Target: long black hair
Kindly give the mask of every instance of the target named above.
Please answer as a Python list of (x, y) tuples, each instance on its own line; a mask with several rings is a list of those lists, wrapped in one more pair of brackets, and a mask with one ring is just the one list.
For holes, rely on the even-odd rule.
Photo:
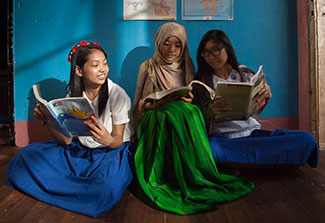
[[(96, 43), (92, 43), (83, 41), (74, 47), (70, 52), (68, 58), (71, 63), (70, 80), (68, 85), (71, 97), (81, 97), (84, 90), (85, 89), (82, 77), (79, 77), (76, 73), (76, 65), (82, 69), (84, 65), (87, 61), (89, 56), (93, 50), (99, 50), (103, 52), (107, 59), (107, 53)], [(99, 95), (98, 113), (100, 117), (106, 106), (108, 98), (108, 84), (106, 79), (104, 84), (100, 86)]]
[(196, 78), (207, 84), (211, 87), (212, 87), (213, 68), (209, 65), (201, 54), (205, 49), (205, 46), (207, 42), (211, 40), (215, 42), (217, 44), (219, 44), (224, 47), (227, 53), (228, 57), (227, 62), (232, 68), (236, 70), (241, 74), (241, 72), (239, 68), (239, 64), (233, 47), (226, 33), (221, 30), (211, 30), (207, 32), (206, 32), (202, 38), (199, 45), (197, 52), (197, 56), (196, 56), (198, 67), (197, 76)]

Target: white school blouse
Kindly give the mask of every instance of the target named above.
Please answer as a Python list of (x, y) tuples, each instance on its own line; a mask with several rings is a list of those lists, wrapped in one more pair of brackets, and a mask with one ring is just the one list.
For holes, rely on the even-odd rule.
[[(99, 118), (98, 111), (98, 96), (91, 102), (83, 91), (83, 96), (87, 99), (95, 113), (95, 114), (99, 121), (107, 130), (111, 134), (113, 128), (113, 124), (118, 125), (122, 124), (126, 124), (123, 137), (123, 142), (130, 141), (130, 135), (131, 135), (129, 123), (130, 119), (131, 100), (126, 93), (121, 87), (114, 83), (108, 78), (108, 89), (109, 95), (106, 107), (101, 116)], [(106, 146), (97, 142), (90, 136), (80, 136), (79, 139), (81, 143), (85, 146), (92, 148), (106, 147)]]
[[(212, 126), (212, 133), (222, 133), (227, 134), (229, 138), (233, 138), (244, 137), (249, 136), (253, 130), (258, 129), (262, 128), (261, 127), (260, 123), (255, 119), (251, 117), (249, 119), (245, 120), (237, 120), (221, 122), (217, 122), (213, 121)], [(244, 73), (245, 77), (246, 78), (241, 78), (241, 77), (238, 71), (234, 69), (233, 68), (227, 80), (229, 82), (240, 82), (244, 79), (252, 80), (251, 79), (251, 77), (255, 74), (248, 73)], [(217, 82), (223, 80), (221, 81), (225, 81), (224, 79), (219, 78), (215, 75), (213, 75), (213, 86), (215, 90), (216, 88)]]

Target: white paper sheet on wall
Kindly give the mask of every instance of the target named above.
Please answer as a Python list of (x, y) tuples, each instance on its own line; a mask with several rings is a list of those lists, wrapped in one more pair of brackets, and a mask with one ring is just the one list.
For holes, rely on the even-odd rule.
[(176, 20), (177, 18), (177, 0), (124, 0), (123, 5), (123, 19), (126, 20)]
[(182, 0), (182, 20), (233, 20), (234, 17), (233, 12), (233, 0)]

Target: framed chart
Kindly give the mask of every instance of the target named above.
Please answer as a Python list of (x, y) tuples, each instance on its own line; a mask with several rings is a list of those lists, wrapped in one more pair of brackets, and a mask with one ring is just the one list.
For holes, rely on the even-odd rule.
[(177, 0), (123, 0), (123, 19), (126, 20), (176, 20), (177, 18)]
[(234, 15), (233, 14), (233, 0), (182, 0), (182, 20), (233, 20)]

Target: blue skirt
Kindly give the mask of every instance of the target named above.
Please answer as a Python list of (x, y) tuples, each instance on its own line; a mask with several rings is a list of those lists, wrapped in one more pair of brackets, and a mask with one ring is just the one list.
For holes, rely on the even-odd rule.
[(55, 141), (35, 143), (22, 148), (14, 158), (9, 163), (7, 175), (7, 182), (8, 186), (19, 190), (41, 201), (72, 211), (94, 217), (98, 216), (106, 212), (115, 204), (120, 200), (123, 192), (131, 182), (133, 175), (128, 160), (131, 155), (129, 151), (131, 144), (130, 142), (123, 143), (121, 147), (113, 150), (108, 147), (99, 149), (91, 149), (82, 145), (78, 140), (74, 140), (70, 145), (62, 146)]
[(212, 151), (212, 154), (216, 162), (231, 162), (245, 164), (284, 164), (303, 165), (307, 163), (312, 167), (317, 167), (318, 161), (318, 147), (315, 138), (308, 132), (296, 130), (286, 130), (280, 129), (275, 131), (257, 130), (253, 131), (250, 136), (230, 139), (227, 135), (215, 133), (209, 136), (209, 140)]

